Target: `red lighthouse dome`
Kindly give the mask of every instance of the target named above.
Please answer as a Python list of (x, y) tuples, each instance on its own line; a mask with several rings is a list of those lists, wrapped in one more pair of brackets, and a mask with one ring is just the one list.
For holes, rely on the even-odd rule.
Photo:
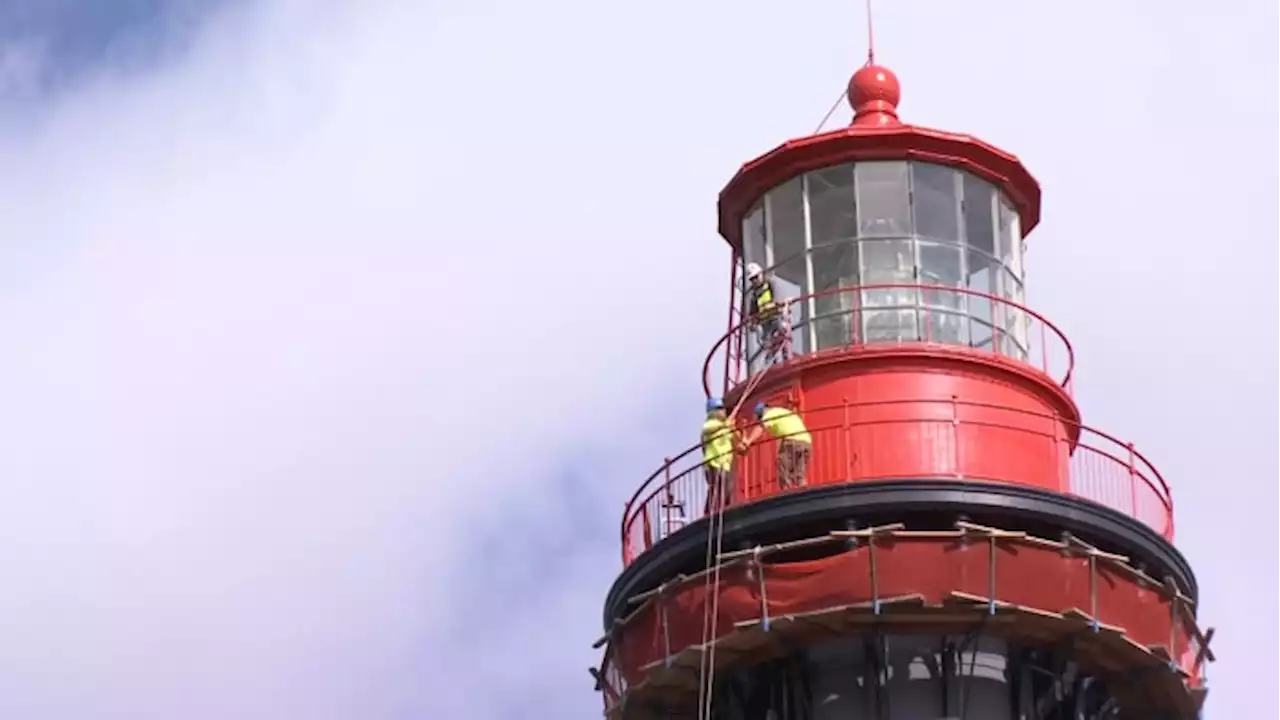
[(858, 125), (885, 125), (898, 123), (897, 108), (901, 94), (900, 84), (895, 74), (887, 68), (873, 64), (867, 64), (852, 75), (849, 82), (847, 95), (854, 114), (853, 124)]

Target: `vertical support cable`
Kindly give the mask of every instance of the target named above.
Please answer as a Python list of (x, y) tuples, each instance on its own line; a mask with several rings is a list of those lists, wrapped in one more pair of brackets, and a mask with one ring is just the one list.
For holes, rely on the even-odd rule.
[(888, 637), (877, 628), (877, 633), (880, 655), (882, 659), (881, 663), (882, 681), (881, 685), (884, 689), (884, 693), (878, 697), (878, 709), (882, 720), (891, 720), (893, 716), (892, 701), (892, 695), (888, 690), (888, 685), (891, 680), (892, 668), (890, 658), (890, 650)]
[[(643, 528), (643, 536), (644, 550), (650, 550), (654, 544), (653, 535), (653, 531), (651, 526), (652, 520), (649, 510), (649, 505), (646, 501), (641, 507), (641, 520)], [(633, 558), (629, 558), (628, 563)]]
[(949, 636), (944, 635), (940, 642), (940, 705), (943, 717), (950, 716), (950, 695), (952, 688), (950, 682), (955, 674), (955, 647)]
[[(803, 311), (805, 321), (804, 325), (805, 349), (810, 353), (817, 351), (816, 323), (814, 319), (816, 315), (816, 308), (814, 296), (816, 294), (812, 236), (812, 216), (810, 196), (809, 177), (807, 173), (801, 176), (802, 204), (804, 228), (803, 249), (805, 272), (805, 287), (802, 287), (802, 295), (808, 295)], [(791, 318), (787, 318), (789, 326)], [(793, 348), (788, 349), (794, 353)]]
[(989, 545), (989, 577), (988, 600), (988, 615), (993, 617), (996, 613), (996, 602), (997, 586), (996, 563), (997, 554), (996, 541), (996, 536), (993, 532), (988, 535)]
[(959, 430), (960, 422), (958, 408), (958, 396), (953, 394), (951, 398), (952, 421), (951, 419), (952, 431), (952, 438), (953, 460), (952, 473), (955, 478), (962, 478), (961, 465), (961, 434)]
[[(851, 247), (856, 248), (855, 271), (855, 283), (852, 289), (852, 321), (848, 341), (854, 347), (865, 343), (866, 334), (864, 326), (863, 306), (866, 295), (863, 285), (866, 280), (864, 269), (863, 239), (861, 230), (863, 219), (863, 211), (858, 166), (855, 162), (850, 171), (852, 182), (851, 188), (854, 201), (854, 220), (855, 239)], [(838, 289), (844, 284), (842, 279), (837, 281), (836, 296), (842, 296), (848, 290)], [(845, 302), (841, 297), (837, 306), (843, 306)]]
[(867, 540), (869, 559), (869, 570), (872, 598), (872, 608), (873, 614), (878, 616), (881, 610), (878, 589), (878, 583), (876, 557), (875, 553), (877, 536), (873, 529), (868, 535)]
[(733, 336), (735, 300), (737, 296), (737, 267), (739, 263), (739, 252), (735, 249), (731, 253), (730, 274), (730, 292), (728, 318), (726, 330), (725, 357), (725, 362), (721, 396), (727, 393), (729, 387), (730, 367), (731, 357), (733, 353), (733, 345), (735, 340)]
[(664, 646), (664, 666), (669, 669), (672, 664), (672, 659), (671, 646), (665, 587), (660, 590), (657, 598), (655, 598), (655, 602), (659, 603), (660, 615)]
[(1099, 632), (1100, 626), (1100, 622), (1098, 618), (1098, 588), (1097, 565), (1097, 551), (1091, 548), (1088, 556), (1089, 566), (1090, 602), (1091, 629), (1095, 634)]
[(770, 631), (771, 622), (768, 607), (768, 601), (766, 585), (764, 574), (764, 565), (761, 559), (761, 548), (758, 544), (754, 549), (753, 556), (753, 562), (757, 576), (761, 608), (761, 624), (762, 630), (766, 633)]
[(1075, 490), (1072, 485), (1069, 463), (1069, 454), (1064, 456), (1063, 451), (1065, 439), (1062, 429), (1062, 417), (1055, 412), (1051, 419), (1053, 430), (1053, 456), (1055, 487), (1060, 491), (1074, 493)]
[(846, 480), (853, 480), (854, 451), (852, 444), (852, 437), (849, 422), (849, 402), (847, 397), (842, 397), (842, 418), (841, 425), (842, 445), (845, 463)]
[(663, 484), (664, 490), (665, 512), (661, 513), (661, 518), (662, 526), (659, 530), (658, 536), (660, 540), (668, 536), (670, 529), (670, 517), (675, 505), (675, 499), (672, 487), (671, 468), (672, 459), (665, 456), (663, 469), (664, 477)]
[(870, 66), (874, 64), (874, 40), (873, 23), (872, 0), (866, 0), (867, 31), (868, 41), (868, 52), (866, 65)]
[(1047, 335), (1048, 331), (1045, 322), (1042, 320), (1037, 323), (1040, 329), (1041, 339), (1040, 347), (1041, 361), (1041, 368), (1044, 373), (1049, 374), (1049, 345), (1047, 339)]

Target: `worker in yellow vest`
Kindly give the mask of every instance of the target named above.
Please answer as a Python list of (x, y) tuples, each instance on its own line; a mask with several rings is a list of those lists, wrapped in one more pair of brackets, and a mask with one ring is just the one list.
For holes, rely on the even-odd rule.
[(759, 328), (759, 339), (760, 347), (756, 354), (764, 352), (772, 365), (780, 353), (784, 361), (790, 356), (786, 341), (786, 324), (785, 311), (788, 302), (777, 297), (776, 286), (772, 279), (766, 277), (760, 265), (756, 263), (749, 263), (746, 267), (746, 276), (748, 280), (749, 306), (749, 322)]
[[(806, 485), (807, 465), (811, 455), (812, 437), (798, 414), (787, 408), (766, 406), (763, 402), (755, 405), (755, 413), (763, 429), (778, 441), (777, 466), (777, 475), (780, 488), (784, 490)], [(758, 430), (752, 440), (760, 434)]]
[(733, 420), (727, 417), (723, 401), (718, 398), (709, 398), (706, 405), (707, 415), (701, 431), (701, 442), (704, 460), (703, 466), (708, 486), (708, 493), (704, 512), (708, 514), (724, 509), (729, 504), (735, 490), (733, 467), (735, 453), (744, 452), (745, 446), (735, 429)]

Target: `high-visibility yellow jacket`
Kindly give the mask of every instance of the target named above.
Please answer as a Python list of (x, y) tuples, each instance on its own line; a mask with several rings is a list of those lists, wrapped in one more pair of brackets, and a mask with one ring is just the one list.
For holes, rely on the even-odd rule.
[(731, 422), (727, 419), (708, 418), (702, 427), (701, 438), (705, 463), (708, 467), (721, 470), (729, 470), (733, 464), (734, 444), (734, 432)]
[(773, 437), (782, 440), (790, 440), (806, 444), (812, 444), (812, 438), (799, 415), (790, 409), (771, 407), (766, 409), (761, 417), (762, 424)]
[(775, 298), (775, 288), (771, 279), (766, 278), (760, 285), (751, 285), (750, 301), (751, 299), (750, 314), (762, 319), (770, 318), (779, 314), (779, 308)]

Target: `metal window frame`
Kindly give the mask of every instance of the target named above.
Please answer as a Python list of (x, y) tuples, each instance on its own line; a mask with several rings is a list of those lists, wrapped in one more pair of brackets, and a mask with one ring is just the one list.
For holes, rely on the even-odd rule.
[(813, 262), (812, 220), (810, 194), (810, 173), (806, 172), (801, 178), (802, 204), (803, 209), (804, 227), (805, 282), (806, 286), (802, 288), (802, 295), (808, 295), (805, 305), (806, 318), (810, 319), (806, 324), (805, 337), (806, 341), (805, 346), (806, 350), (811, 353), (817, 351), (816, 323), (811, 320), (816, 316), (815, 291), (815, 272)]

